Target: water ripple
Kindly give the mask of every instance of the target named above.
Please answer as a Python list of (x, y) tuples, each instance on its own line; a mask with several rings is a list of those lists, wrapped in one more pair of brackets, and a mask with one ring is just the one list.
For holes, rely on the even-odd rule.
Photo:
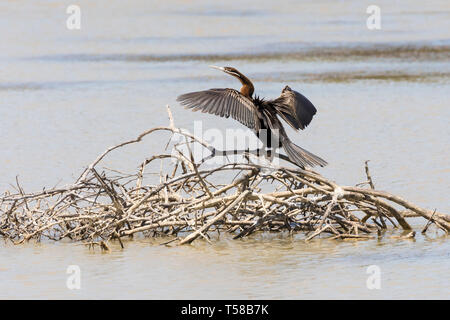
[(237, 53), (189, 54), (139, 54), (131, 53), (97, 54), (82, 53), (76, 54), (63, 54), (45, 55), (34, 57), (28, 57), (24, 59), (64, 62), (68, 61), (89, 62), (110, 61), (133, 62), (171, 62), (194, 61), (210, 62), (217, 61), (253, 61), (276, 60), (295, 60), (299, 61), (322, 60), (328, 60), (332, 61), (343, 60), (380, 59), (391, 59), (412, 60), (416, 61), (425, 60), (441, 61), (450, 59), (450, 45), (418, 44), (403, 44), (399, 45), (389, 44), (367, 44), (363, 45), (339, 46), (307, 48), (299, 49), (290, 49), (289, 46), (282, 50), (245, 53), (247, 52)]

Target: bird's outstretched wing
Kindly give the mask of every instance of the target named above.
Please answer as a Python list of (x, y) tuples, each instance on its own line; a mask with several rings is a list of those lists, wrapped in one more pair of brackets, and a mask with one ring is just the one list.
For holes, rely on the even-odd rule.
[(282, 91), (281, 95), (276, 99), (272, 101), (275, 108), (280, 116), (291, 126), (296, 130), (300, 129), (304, 129), (311, 121), (313, 117), (317, 111), (313, 104), (304, 96), (298, 92), (294, 91), (287, 85)]
[(185, 107), (196, 111), (200, 110), (204, 112), (228, 118), (230, 116), (251, 129), (256, 130), (260, 130), (260, 124), (257, 111), (252, 101), (236, 90), (228, 88), (216, 88), (208, 90), (188, 93), (178, 96), (177, 101)]

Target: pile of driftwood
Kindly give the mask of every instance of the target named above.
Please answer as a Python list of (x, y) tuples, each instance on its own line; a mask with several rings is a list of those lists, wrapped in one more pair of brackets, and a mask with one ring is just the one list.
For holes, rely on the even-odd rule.
[[(424, 233), (431, 224), (447, 233), (450, 229), (450, 216), (421, 208), (401, 198), (386, 192), (375, 190), (366, 161), (367, 181), (357, 186), (340, 186), (315, 172), (294, 167), (266, 166), (249, 162), (230, 163), (206, 169), (194, 161), (192, 153), (174, 152), (154, 155), (143, 162), (136, 174), (131, 175), (109, 170), (99, 172), (98, 165), (106, 155), (118, 148), (141, 141), (144, 137), (162, 130), (185, 137), (185, 145), (200, 144), (214, 154), (216, 150), (205, 142), (185, 131), (175, 127), (168, 107), (170, 126), (154, 128), (143, 133), (136, 139), (122, 143), (107, 150), (88, 167), (74, 184), (61, 188), (50, 189), (35, 193), (25, 193), (18, 182), (15, 193), (6, 192), (0, 198), (0, 236), (17, 244), (33, 239), (71, 240), (100, 245), (107, 249), (107, 242), (116, 238), (123, 247), (123, 239), (135, 236), (172, 236), (164, 243), (187, 244), (200, 237), (208, 241), (212, 232), (229, 232), (237, 239), (259, 231), (273, 231), (303, 232), (305, 241), (309, 241), (320, 235), (335, 239), (354, 238), (368, 238), (380, 236), (387, 228), (401, 228), (406, 231), (410, 230), (408, 237), (414, 237), (415, 233), (407, 222), (407, 218), (420, 216), (426, 219)], [(164, 165), (157, 183), (143, 184), (146, 168), (155, 161)], [(228, 183), (219, 183), (219, 177), (228, 177)]]

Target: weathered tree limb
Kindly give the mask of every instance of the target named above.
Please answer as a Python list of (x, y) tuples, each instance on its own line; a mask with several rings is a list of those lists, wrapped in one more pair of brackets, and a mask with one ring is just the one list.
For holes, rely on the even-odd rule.
[[(447, 233), (450, 229), (450, 215), (424, 209), (402, 198), (384, 191), (376, 190), (366, 161), (365, 166), (367, 181), (357, 186), (342, 186), (309, 169), (250, 163), (229, 163), (207, 168), (201, 163), (196, 163), (190, 148), (195, 143), (217, 154), (221, 152), (185, 130), (176, 128), (169, 108), (169, 126), (153, 128), (142, 133), (136, 138), (109, 148), (93, 161), (72, 185), (27, 194), (17, 181), (13, 191), (0, 196), (0, 236), (17, 244), (32, 240), (50, 239), (55, 241), (66, 239), (98, 245), (106, 250), (108, 241), (117, 241), (123, 246), (122, 237), (142, 236), (174, 236), (170, 244), (187, 244), (201, 237), (210, 243), (209, 233), (225, 231), (233, 233), (235, 238), (247, 237), (256, 232), (304, 232), (306, 242), (324, 234), (331, 239), (369, 239), (380, 235), (380, 230), (389, 229), (384, 219), (396, 227), (395, 221), (404, 231), (413, 229), (407, 220), (411, 217), (423, 217), (426, 222), (425, 232), (433, 225)], [(137, 174), (127, 174), (111, 169), (100, 170), (99, 166), (103, 159), (113, 151), (140, 141), (145, 137), (158, 132), (166, 132), (183, 136), (189, 152), (185, 154), (174, 145), (174, 152), (153, 154), (143, 161), (138, 161)], [(146, 184), (145, 171), (153, 165), (155, 160), (161, 161), (157, 180)]]

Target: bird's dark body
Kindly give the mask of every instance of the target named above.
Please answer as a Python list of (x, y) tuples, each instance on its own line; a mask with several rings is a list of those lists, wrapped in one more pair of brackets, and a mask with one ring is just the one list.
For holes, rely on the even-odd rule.
[(231, 67), (215, 67), (239, 79), (242, 85), (240, 90), (218, 88), (184, 94), (177, 98), (179, 102), (194, 111), (198, 110), (227, 118), (231, 116), (254, 131), (257, 136), (263, 143), (266, 148), (278, 148), (283, 147), (291, 161), (301, 167), (318, 165), (322, 166), (327, 165), (326, 161), (293, 143), (288, 137), (279, 118), (280, 117), (296, 130), (305, 128), (311, 121), (317, 109), (306, 97), (286, 86), (279, 97), (273, 100), (267, 100), (257, 97), (253, 97), (254, 87), (251, 81), (236, 69)]
[(276, 116), (276, 111), (271, 103), (269, 103), (263, 99), (258, 98), (260, 97), (254, 97), (253, 102), (257, 108), (258, 116), (260, 125), (260, 129), (254, 131), (256, 135), (261, 141), (265, 147), (270, 148), (279, 148), (283, 146), (278, 133), (274, 130), (279, 130), (283, 127), (281, 123)]

